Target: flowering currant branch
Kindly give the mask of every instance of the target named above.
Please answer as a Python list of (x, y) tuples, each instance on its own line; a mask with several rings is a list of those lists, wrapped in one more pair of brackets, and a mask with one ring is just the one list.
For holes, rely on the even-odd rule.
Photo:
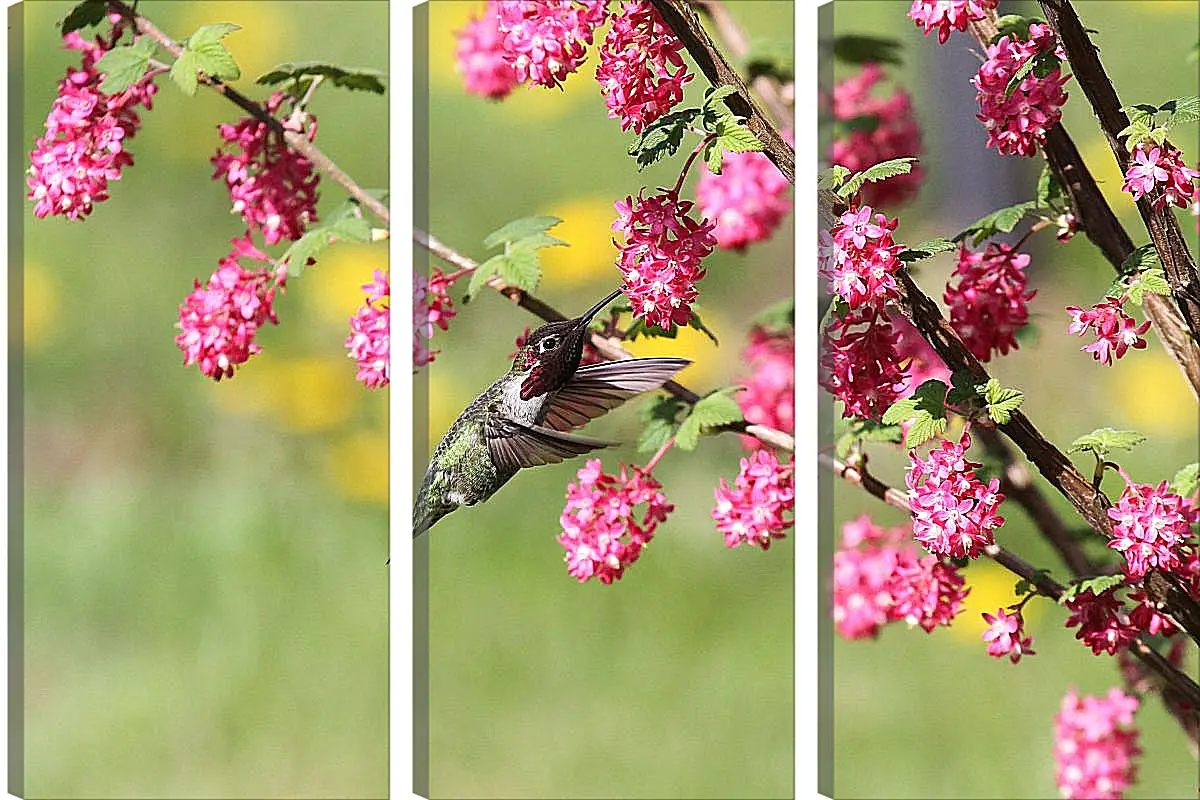
[[(507, 284), (498, 276), (490, 276), (486, 282), (488, 287), (501, 294), (545, 321), (555, 321), (567, 319), (563, 314), (531, 293), (518, 287)], [(794, 437), (784, 432), (765, 426), (742, 421), (724, 426), (723, 429), (753, 436), (768, 445), (790, 451), (794, 450)], [(433, 254), (460, 269), (473, 271), (478, 267), (478, 263), (454, 250), (426, 232), (414, 228), (414, 240)], [(592, 332), (592, 343), (607, 360), (622, 360), (634, 357), (618, 343), (625, 333), (617, 331), (613, 336), (605, 337), (596, 332)], [(694, 405), (700, 401), (700, 395), (675, 381), (667, 381), (662, 388), (689, 405)]]

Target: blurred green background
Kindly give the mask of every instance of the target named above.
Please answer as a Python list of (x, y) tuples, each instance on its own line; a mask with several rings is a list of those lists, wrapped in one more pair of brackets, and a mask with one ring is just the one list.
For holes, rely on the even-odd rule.
[[(567, 574), (557, 537), (566, 488), (583, 460), (522, 472), (484, 505), (450, 514), (430, 533), (430, 790), (433, 797), (790, 797), (793, 793), (793, 539), (782, 540), (768, 551), (727, 549), (709, 517), (719, 476), (733, 482), (743, 450), (735, 436), (705, 438), (695, 453), (670, 452), (654, 472), (676, 509), (634, 566), (615, 585), (581, 584)], [(610, 231), (617, 199), (674, 182), (686, 153), (639, 174), (626, 152), (633, 138), (608, 117), (594, 77), (596, 54), (558, 90), (521, 88), (498, 104), (465, 93), (454, 62), (455, 33), (483, 3), (434, 2), (430, 9), (430, 226), (432, 234), (474, 259), (487, 258), (482, 239), (510, 219), (552, 213), (565, 221), (551, 232), (572, 246), (544, 250), (545, 277), (537, 294), (566, 314), (577, 314), (620, 283)], [(682, 355), (695, 360), (679, 380), (701, 394), (744, 376), (740, 355), (750, 315), (793, 292), (793, 229), (790, 217), (771, 240), (740, 254), (719, 252), (706, 259), (698, 310), (720, 339), (719, 348), (690, 328), (676, 339), (634, 343), (637, 353)], [(461, 409), (509, 366), (514, 337), (540, 321), (487, 290), (432, 340), (442, 353), (428, 369), (431, 449)], [(588, 426), (588, 434), (626, 443), (601, 454), (606, 472), (649, 459), (634, 447), (640, 428), (638, 399)], [(739, 2), (729, 8), (751, 36), (792, 43), (792, 4)], [(707, 83), (700, 76), (689, 86), (685, 102), (694, 103)], [(695, 185), (697, 162), (684, 193)]]
[[(387, 398), (357, 385), (343, 342), (363, 284), (388, 263), (386, 247), (333, 247), (276, 302), (281, 325), (260, 331), (261, 352), (231, 380), (216, 384), (183, 362), (174, 340), (177, 309), (197, 278), (205, 281), (243, 228), (209, 162), (219, 143), (216, 126), (243, 116), (235, 106), (204, 89), (188, 99), (166, 77), (130, 148), (136, 160), (86, 222), (33, 218), (31, 202), (14, 211), (24, 229), (25, 797), (383, 797), (388, 776)], [(280, 62), (314, 59), (387, 71), (387, 5), (383, 2), (266, 2), (142, 2), (138, 8), (175, 40), (203, 24), (229, 20), (243, 26), (225, 40), (243, 70), (234, 87), (260, 101), (270, 94), (253, 80)], [(310, 106), (321, 122), (316, 144), (366, 187), (387, 186), (387, 97), (324, 88)], [(42, 128), (59, 80), (79, 54), (61, 49), (57, 26), (71, 2), (25, 3), (24, 135), (10, 146), (27, 154)], [(323, 180), (321, 212), (344, 200), (342, 190)]]
[[(1067, 689), (1099, 695), (1121, 682), (1112, 658), (1094, 656), (1063, 627), (1064, 611), (1043, 601), (1032, 601), (1024, 611), (1037, 654), (1015, 665), (986, 656), (980, 614), (1014, 602), (1014, 577), (982, 558), (964, 572), (972, 593), (953, 627), (930, 634), (902, 625), (889, 626), (875, 642), (834, 641), (834, 787), (836, 798), (1054, 797), (1053, 718)], [(1141, 430), (1150, 439), (1119, 461), (1138, 481), (1156, 483), (1197, 458), (1197, 410), (1183, 379), (1152, 334), (1149, 347), (1106, 369), (1078, 350), (1085, 341), (1067, 336), (1065, 306), (1097, 303), (1115, 273), (1083, 235), (1062, 246), (1047, 231), (1031, 241), (1030, 287), (1039, 292), (1029, 307), (1037, 333), (1016, 351), (987, 365), (994, 376), (1027, 392), (1024, 409), (1046, 437), (1062, 446), (1099, 426)], [(909, 90), (924, 134), (926, 182), (917, 200), (899, 211), (898, 243), (954, 234), (988, 210), (1032, 198), (1040, 160), (1023, 161), (1014, 178), (992, 174), (1012, 165), (993, 151), (964, 161), (961, 148), (982, 150), (987, 136), (981, 123), (960, 110), (975, 103), (969, 82), (980, 60), (961, 56), (962, 74), (945, 77), (947, 52), (939, 52), (935, 33), (927, 40), (905, 15), (910, 2), (837, 2), (833, 8), (835, 32), (890, 36), (903, 42), (904, 67), (889, 70), (897, 85)], [(1185, 59), (1197, 40), (1199, 7), (1193, 2), (1081, 2), (1074, 3), (1085, 26), (1100, 31), (1092, 36), (1123, 103), (1154, 102), (1198, 93), (1196, 64)], [(1156, 697), (1148, 697), (1137, 717), (1143, 750), (1139, 781), (1125, 796), (1137, 798), (1195, 797), (1198, 767), (1184, 736)], [(1070, 80), (1063, 122), (1137, 245), (1149, 240), (1134, 206), (1120, 190), (1121, 175), (1078, 84)], [(1001, 510), (1008, 521), (996, 539), (1063, 580), (1066, 570), (1034, 533), (1026, 516), (1011, 501)], [(834, 485), (834, 529), (820, 534), (840, 537), (842, 524), (866, 511), (885, 527), (903, 523), (905, 515), (838, 481)], [(938, 301), (955, 259), (947, 254), (921, 264), (916, 281)], [(872, 473), (903, 489), (903, 455), (871, 449)], [(1191, 166), (1200, 158), (1196, 125), (1171, 135)], [(959, 52), (980, 50), (968, 34), (954, 33), (944, 48)], [(1036, 4), (1004, 1), (999, 12), (1041, 16)], [(1183, 232), (1195, 248), (1196, 218), (1179, 211)], [(1041, 482), (1062, 514), (1077, 520), (1064, 500)], [(1111, 472), (1103, 487), (1115, 498), (1124, 484)], [(978, 198), (987, 184), (1000, 187), (998, 197)], [(1184, 664), (1196, 673), (1195, 647)], [(835, 76), (843, 78), (852, 70), (839, 64)], [(1076, 456), (1079, 467), (1090, 474), (1091, 464)]]

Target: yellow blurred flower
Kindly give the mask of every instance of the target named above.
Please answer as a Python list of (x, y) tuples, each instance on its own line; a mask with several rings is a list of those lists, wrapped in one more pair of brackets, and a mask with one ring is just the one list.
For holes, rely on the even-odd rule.
[(1118, 166), (1114, 155), (1106, 140), (1098, 134), (1089, 138), (1081, 149), (1084, 161), (1094, 176), (1103, 195), (1118, 214), (1134, 208), (1130, 194), (1122, 192), (1124, 175)]
[(219, 408), (230, 412), (269, 415), (274, 422), (292, 431), (307, 432), (334, 429), (344, 424), (360, 400), (361, 386), (353, 380), (354, 371), (352, 362), (328, 358), (310, 358), (285, 360), (264, 352), (239, 369), (233, 380), (223, 382), (218, 391), (206, 393)]
[(297, 281), (304, 283), (304, 291), (299, 293), (304, 303), (309, 304), (323, 320), (348, 328), (350, 318), (365, 300), (363, 285), (372, 281), (374, 269), (388, 270), (388, 253), (386, 246), (376, 245), (339, 243), (323, 251), (316, 266), (306, 269)]
[[(689, 358), (694, 362), (679, 373), (677, 379), (701, 395), (715, 387), (714, 383), (722, 373), (717, 346), (701, 331), (689, 327), (678, 329), (678, 335), (674, 339), (662, 337), (642, 337), (623, 344), (629, 352), (638, 357), (664, 356)], [(727, 322), (710, 310), (701, 310), (705, 325), (716, 332), (734, 330)]]
[(607, 277), (614, 285), (620, 281), (620, 274), (615, 265), (617, 250), (613, 245), (611, 225), (616, 218), (612, 200), (605, 197), (591, 196), (567, 200), (548, 209), (546, 213), (560, 218), (564, 221), (550, 230), (550, 234), (568, 243), (569, 247), (549, 247), (539, 251), (544, 269), (543, 276), (543, 288), (549, 290), (573, 287)]
[(1184, 377), (1170, 356), (1156, 346), (1140, 352), (1132, 350), (1112, 368), (1121, 371), (1121, 380), (1116, 382), (1115, 390), (1118, 405), (1140, 431), (1168, 434), (1185, 430), (1196, 422), (1194, 401), (1186, 385)]
[(58, 321), (59, 301), (57, 287), (45, 269), (38, 264), (26, 263), (24, 271), (24, 344), (28, 347), (36, 347), (45, 343), (51, 339)]
[(385, 432), (354, 432), (340, 439), (331, 446), (327, 463), (329, 478), (341, 495), (352, 499), (387, 504), (389, 499), (389, 463), (388, 438)]

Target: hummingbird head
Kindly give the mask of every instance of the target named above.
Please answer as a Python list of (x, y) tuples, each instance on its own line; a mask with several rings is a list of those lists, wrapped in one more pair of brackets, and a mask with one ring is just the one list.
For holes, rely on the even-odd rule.
[(528, 400), (560, 388), (567, 383), (578, 367), (582, 358), (583, 346), (589, 330), (588, 326), (593, 317), (621, 293), (618, 289), (599, 302), (582, 315), (574, 319), (550, 322), (530, 334), (525, 345), (516, 355), (513, 366), (514, 370), (522, 372), (529, 370), (529, 374), (522, 383), (520, 394), (521, 399)]

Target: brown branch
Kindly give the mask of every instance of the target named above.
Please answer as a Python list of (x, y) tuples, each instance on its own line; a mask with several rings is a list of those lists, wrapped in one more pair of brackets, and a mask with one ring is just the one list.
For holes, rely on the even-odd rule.
[[(507, 284), (497, 276), (492, 276), (486, 281), (486, 285), (547, 322), (566, 319), (565, 315), (527, 291)], [(794, 451), (794, 437), (784, 432), (762, 425), (743, 422), (723, 427), (722, 429), (752, 436), (773, 447)], [(414, 240), (433, 254), (460, 269), (473, 270), (478, 267), (478, 263), (464, 256), (424, 231), (414, 228)], [(609, 360), (624, 360), (634, 357), (622, 347), (618, 336), (604, 336), (597, 332), (592, 332), (592, 344)], [(693, 405), (701, 399), (698, 394), (675, 381), (668, 381), (662, 388), (689, 405)]]
[[(345, 189), (350, 195), (382, 221), (385, 226), (390, 226), (390, 212), (386, 205), (367, 192), (360, 186), (334, 162), (307, 139), (303, 133), (287, 129), (260, 105), (218, 79), (201, 74), (198, 81), (225, 97), (255, 118), (266, 124), (286, 141), (288, 145), (313, 163), (316, 168)], [(135, 25), (141, 33), (151, 38), (177, 59), (184, 49), (160, 30), (148, 19), (139, 15), (129, 6), (119, 0), (109, 0), (110, 6)]]
[(764, 146), (764, 153), (793, 185), (795, 180), (795, 155), (793, 147), (784, 140), (776, 126), (763, 114), (740, 75), (733, 68), (720, 50), (716, 48), (688, 0), (650, 0), (665, 22), (682, 42), (698, 66), (714, 87), (731, 86), (736, 92), (724, 99), (731, 112), (747, 119), (746, 125)]

